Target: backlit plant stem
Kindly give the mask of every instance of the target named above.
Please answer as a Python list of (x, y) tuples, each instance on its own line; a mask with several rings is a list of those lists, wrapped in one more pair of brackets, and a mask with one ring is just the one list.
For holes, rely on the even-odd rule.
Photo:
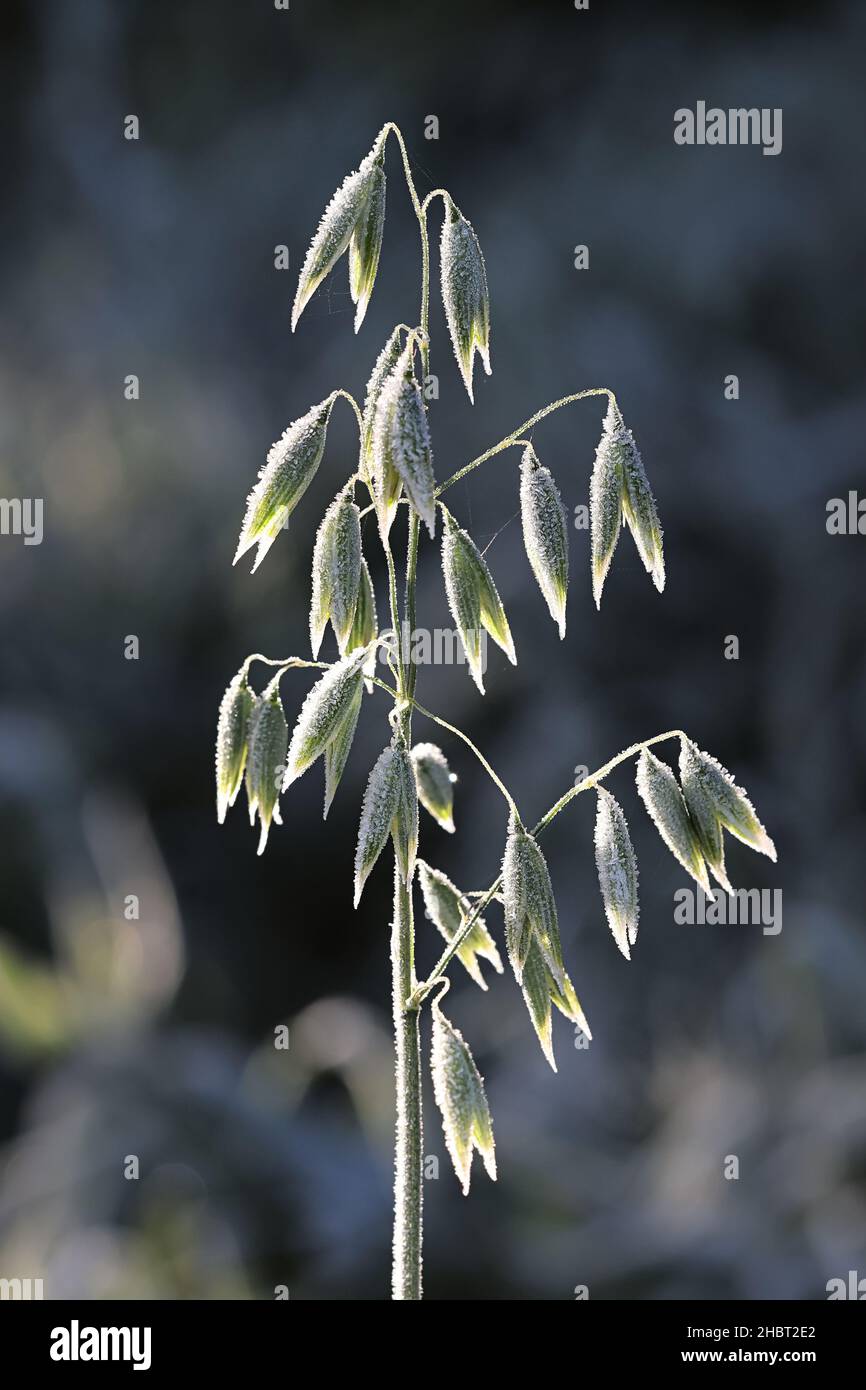
[(420, 1300), (422, 1295), (422, 1223), (423, 1201), (422, 1146), (423, 1128), (421, 1082), (420, 1019), (418, 1006), (407, 1004), (415, 988), (414, 965), (414, 929), (411, 890), (407, 888), (395, 861), (394, 882), (394, 910), (391, 939), (392, 986), (396, 1069), (396, 1124), (392, 1296), (396, 1300)]
[[(420, 1300), (422, 1296), (422, 1224), (423, 1200), (422, 1147), (423, 1125), (420, 1073), (420, 1033), (418, 1008), (408, 1006), (416, 984), (414, 973), (414, 929), (411, 888), (404, 885), (395, 861), (393, 922), (391, 944), (396, 1071), (395, 1209), (393, 1242), (392, 1295), (395, 1300)], [(403, 135), (392, 122), (387, 127), (399, 142), (408, 189), (419, 225), (421, 243), (422, 275), (419, 340), (425, 380), (429, 363), (429, 242), (425, 213), (420, 204)], [(407, 746), (411, 746), (411, 705), (416, 679), (415, 665), (410, 659), (407, 670), (403, 661), (393, 559), (387, 545), (392, 624), (397, 641), (401, 696), (409, 701), (400, 715)], [(411, 634), (416, 622), (416, 581), (420, 518), (413, 508), (409, 508), (405, 593), (405, 617)]]
[(604, 395), (615, 405), (616, 401), (615, 394), (608, 388), (599, 387), (586, 389), (563, 397), (539, 410), (520, 425), (508, 435), (461, 468), (437, 488), (436, 493), (437, 497), (487, 460), (508, 448), (517, 445), (522, 445), (526, 442), (520, 436), (547, 416), (565, 406), (590, 397)]

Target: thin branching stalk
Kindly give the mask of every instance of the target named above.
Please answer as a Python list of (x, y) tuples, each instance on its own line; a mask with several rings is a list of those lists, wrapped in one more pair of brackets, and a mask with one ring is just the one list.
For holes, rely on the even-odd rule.
[(563, 397), (551, 403), (535, 413), (509, 434), (458, 470), (437, 488), (437, 497), (462, 479), (486, 461), (507, 449), (516, 445), (524, 446), (529, 442), (521, 438), (524, 432), (532, 428), (544, 418), (567, 405), (595, 396), (605, 395), (615, 406), (616, 398), (613, 392), (606, 387), (586, 389)]
[[(541, 818), (531, 831), (532, 837), (538, 836), (567, 805), (581, 793), (597, 786), (618, 766), (643, 750), (673, 738), (685, 738), (681, 730), (671, 730), (630, 746), (568, 790)], [(501, 874), (480, 896), (467, 917), (461, 929), (453, 938), (426, 979), (417, 986), (411, 1000), (418, 1007), (440, 981), (451, 962), (478, 919), (503, 885)]]

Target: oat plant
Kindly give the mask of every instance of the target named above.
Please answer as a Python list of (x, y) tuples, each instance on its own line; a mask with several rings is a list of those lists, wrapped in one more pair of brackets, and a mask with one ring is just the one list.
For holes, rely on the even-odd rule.
[[(389, 122), (326, 207), (301, 270), (292, 316), (293, 330), (316, 289), (346, 253), (356, 333), (363, 321), (377, 274), (385, 219), (387, 142), (394, 135), (419, 230), (422, 259), (419, 322), (396, 326), (372, 366), (363, 406), (339, 387), (293, 422), (273, 446), (248, 498), (235, 561), (254, 549), (258, 569), (314, 478), (323, 457), (331, 412), (341, 400), (355, 413), (359, 443), (357, 466), (325, 511), (313, 544), (310, 626), (311, 658), (249, 656), (227, 688), (218, 716), (217, 801), (220, 822), (245, 785), (251, 823), (259, 822), (259, 854), (280, 817), (280, 796), (320, 758), (324, 765), (324, 815), (337, 792), (364, 701), (384, 693), (390, 702), (384, 748), (370, 770), (362, 802), (354, 864), (354, 906), (390, 839), (393, 852), (393, 910), (390, 939), (396, 1066), (395, 1204), (392, 1293), (395, 1299), (420, 1299), (422, 1287), (422, 1014), (430, 1008), (432, 1087), (457, 1179), (467, 1194), (475, 1149), (491, 1179), (497, 1177), (493, 1130), (484, 1084), (466, 1040), (442, 1010), (454, 960), (485, 990), (484, 966), (504, 970), (489, 919), (495, 904), (503, 909), (505, 951), (544, 1055), (555, 1071), (552, 1025), (554, 1007), (589, 1037), (591, 1032), (564, 961), (552, 882), (540, 841), (547, 826), (575, 798), (592, 790), (596, 797), (595, 855), (603, 910), (617, 947), (629, 960), (638, 932), (638, 870), (625, 814), (604, 783), (618, 765), (635, 759), (637, 791), (668, 850), (706, 893), (712, 876), (729, 893), (722, 832), (775, 859), (775, 851), (747, 796), (724, 767), (677, 728), (635, 742), (571, 788), (533, 824), (525, 822), (512, 795), (470, 737), (416, 700), (417, 667), (402, 636), (416, 633), (416, 578), (421, 527), (440, 548), (445, 591), (473, 680), (483, 694), (483, 644), (488, 636), (516, 663), (515, 644), (490, 565), (443, 499), (459, 479), (509, 449), (520, 449), (519, 504), (528, 566), (561, 638), (565, 636), (569, 564), (566, 517), (557, 484), (528, 435), (546, 416), (577, 402), (601, 397), (607, 407), (591, 474), (591, 585), (597, 607), (623, 524), (659, 592), (665, 581), (661, 525), (640, 455), (613, 391), (600, 385), (568, 394), (546, 405), (441, 483), (436, 482), (428, 414), (430, 253), (427, 217), (438, 201), (443, 218), (438, 262), (445, 315), (457, 365), (471, 400), (476, 353), (490, 374), (490, 310), (485, 263), (475, 229), (444, 188), (419, 197), (401, 130)], [(412, 742), (416, 714), (468, 748), (504, 798), (507, 816), (500, 872), (484, 891), (468, 891), (454, 884), (444, 868), (418, 856), (419, 804), (444, 831), (454, 832), (452, 775), (446, 752), (432, 742)], [(416, 978), (413, 891), (417, 881), (427, 917), (444, 940), (444, 949), (425, 979)], [(288, 671), (321, 670), (288, 729), (280, 686)], [(364, 549), (379, 544), (385, 554), (387, 619), (383, 629)], [(392, 541), (399, 516), (407, 523), (402, 594)], [(679, 742), (677, 773), (652, 750)], [(330, 624), (338, 655), (326, 662), (319, 655)]]

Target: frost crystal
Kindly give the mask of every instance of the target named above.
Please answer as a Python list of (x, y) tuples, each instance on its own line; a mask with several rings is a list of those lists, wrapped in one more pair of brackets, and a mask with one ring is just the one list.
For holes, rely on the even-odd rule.
[(617, 801), (603, 788), (599, 786), (595, 835), (595, 851), (599, 882), (607, 920), (617, 945), (628, 961), (637, 936), (639, 908), (638, 901), (638, 870), (625, 816)]
[(552, 617), (557, 624), (561, 640), (565, 636), (566, 624), (565, 610), (568, 580), (568, 549), (566, 516), (559, 492), (549, 470), (541, 466), (532, 446), (528, 444), (521, 461), (520, 499), (524, 546), (535, 577)]
[(453, 833), (455, 829), (453, 818), (453, 786), (456, 779), (449, 769), (447, 761), (439, 748), (431, 743), (419, 743), (410, 751), (415, 768), (419, 801), (445, 831)]
[[(418, 860), (419, 878), (427, 914), (445, 940), (449, 943), (473, 911), (471, 901), (460, 892), (444, 873)], [(457, 950), (457, 956), (471, 977), (485, 991), (487, 985), (480, 968), (478, 956), (491, 962), (498, 973), (503, 973), (503, 965), (499, 953), (482, 917), (477, 917), (466, 937)]]
[(440, 248), (441, 288), (448, 326), (458, 365), (471, 401), (473, 397), (473, 375), (474, 355), (477, 350), (482, 359), (486, 373), (491, 374), (489, 347), (489, 300), (485, 264), (478, 240), (473, 228), (450, 201), (442, 229)]
[(258, 568), (285, 523), (314, 477), (322, 458), (333, 397), (329, 397), (287, 427), (280, 439), (272, 446), (256, 483), (248, 497), (246, 511), (234, 560), (234, 565), (253, 545), (258, 547), (253, 572)]
[(709, 896), (711, 889), (698, 837), (679, 786), (673, 772), (647, 749), (643, 749), (639, 760), (636, 778), (637, 789), (660, 835), (672, 854)]
[(481, 1155), (488, 1175), (492, 1180), (496, 1179), (495, 1153), (491, 1119), (483, 1083), (470, 1051), (461, 1034), (444, 1015), (437, 1002), (432, 1009), (432, 1045), (431, 1064), (435, 1099), (442, 1116), (445, 1142), (464, 1195), (469, 1191), (473, 1150), (477, 1149)]

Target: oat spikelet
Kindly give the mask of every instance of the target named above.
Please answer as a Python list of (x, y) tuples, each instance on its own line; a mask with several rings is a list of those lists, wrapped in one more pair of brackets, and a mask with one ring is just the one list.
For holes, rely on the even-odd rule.
[(433, 743), (419, 743), (412, 748), (411, 755), (415, 768), (419, 800), (428, 812), (444, 830), (452, 834), (455, 829), (453, 817), (453, 789), (456, 778), (450, 769), (442, 751)]
[[(360, 317), (356, 322), (357, 329), (364, 314), (378, 263), (378, 247), (376, 241), (376, 211), (367, 216), (371, 197), (381, 202), (381, 219), (384, 219), (384, 174), (381, 167), (384, 133), (380, 132), (373, 147), (358, 169), (347, 176), (326, 207), (306, 255), (299, 279), (292, 315), (291, 325), (293, 333), (307, 302), (347, 249), (357, 228), (358, 232), (351, 282)], [(381, 242), (381, 225), (378, 229), (378, 246)]]
[(618, 803), (607, 790), (598, 785), (596, 789), (598, 798), (594, 841), (599, 883), (606, 916), (616, 944), (627, 960), (636, 941), (639, 917), (637, 864), (624, 813)]
[(224, 693), (219, 709), (216, 746), (216, 777), (218, 821), (223, 824), (228, 808), (233, 805), (242, 784), (247, 759), (249, 728), (255, 697), (248, 683), (245, 666), (234, 678)]
[(472, 226), (449, 199), (442, 228), (440, 248), (441, 286), (447, 322), (457, 362), (469, 396), (473, 402), (473, 369), (475, 352), (479, 352), (487, 375), (491, 374), (489, 343), (489, 299), (485, 263), (477, 237)]
[[(473, 910), (471, 901), (461, 893), (444, 873), (432, 867), (422, 860), (418, 860), (419, 880), (427, 914), (445, 940), (449, 942), (461, 929)], [(487, 959), (498, 973), (503, 973), (503, 965), (497, 948), (482, 917), (477, 917), (457, 951), (457, 956), (475, 983), (484, 990), (488, 988), (479, 964), (479, 958)]]
[(672, 771), (647, 748), (641, 752), (636, 775), (637, 789), (653, 822), (671, 853), (709, 896), (711, 889), (696, 829), (691, 819), (679, 785)]
[(248, 496), (246, 510), (233, 565), (253, 546), (258, 547), (253, 572), (259, 567), (277, 536), (313, 479), (323, 456), (329, 419), (334, 397), (330, 396), (287, 427), (280, 439), (272, 446), (256, 483)]
[(437, 1001), (432, 1008), (432, 1045), (431, 1064), (435, 1098), (442, 1117), (446, 1146), (465, 1196), (469, 1190), (473, 1150), (478, 1149), (490, 1178), (495, 1181), (496, 1171), (494, 1143), (491, 1118), (482, 1079), (470, 1051), (461, 1034), (443, 1014)]
[(566, 604), (568, 581), (568, 548), (566, 516), (559, 491), (549, 470), (540, 465), (532, 445), (528, 445), (524, 451), (521, 462), (520, 502), (524, 545), (535, 578), (562, 639), (566, 630)]

